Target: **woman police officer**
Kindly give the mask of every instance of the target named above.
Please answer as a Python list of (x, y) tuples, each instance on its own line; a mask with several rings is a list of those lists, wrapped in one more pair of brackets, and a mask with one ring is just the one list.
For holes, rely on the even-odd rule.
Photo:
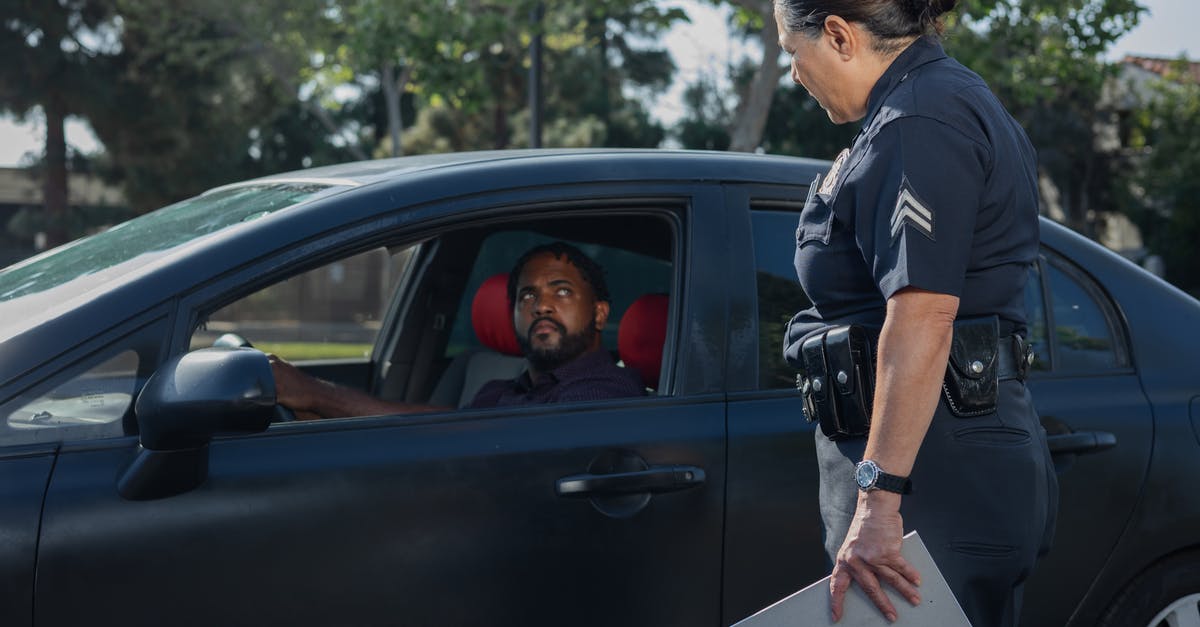
[(1036, 155), (1025, 134), (977, 75), (945, 55), (938, 41), (942, 16), (956, 0), (774, 0), (781, 47), (791, 58), (791, 78), (809, 91), (836, 124), (863, 120), (862, 130), (824, 177), (814, 181), (797, 230), (796, 271), (814, 306), (792, 318), (785, 341), (785, 356), (800, 369), (807, 417), (822, 423), (816, 434), (825, 547), (834, 565), (830, 587), (833, 619), (840, 619), (844, 595), (854, 580), (892, 621), (896, 613), (880, 586), (892, 586), (913, 604), (919, 603), (920, 574), (899, 555), (904, 526), (918, 530), (974, 626), (1015, 625), (1020, 611), (1021, 586), (1052, 535), (1058, 490), (1043, 431), (1023, 381), (1030, 354), (1024, 342), (1023, 288), (1038, 249)]

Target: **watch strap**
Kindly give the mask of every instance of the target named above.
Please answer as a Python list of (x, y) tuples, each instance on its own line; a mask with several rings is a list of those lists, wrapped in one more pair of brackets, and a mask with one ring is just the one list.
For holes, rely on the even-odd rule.
[(882, 490), (904, 495), (910, 494), (912, 483), (910, 478), (889, 474), (881, 471), (877, 476), (874, 487)]

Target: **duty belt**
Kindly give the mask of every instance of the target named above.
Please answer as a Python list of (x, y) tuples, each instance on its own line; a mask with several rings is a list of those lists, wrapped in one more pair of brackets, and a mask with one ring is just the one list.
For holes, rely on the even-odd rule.
[(998, 344), (998, 380), (1016, 379), (1024, 381), (1027, 377), (1035, 358), (1033, 347), (1022, 336), (1014, 334), (1000, 337)]
[[(832, 440), (865, 435), (869, 429), (873, 403), (876, 336), (858, 325), (844, 325), (828, 329), (804, 341), (800, 352), (804, 368), (797, 378), (797, 387), (803, 392), (806, 417), (811, 421), (820, 421), (823, 432)], [(1011, 333), (1000, 335), (1000, 322), (996, 316), (984, 316), (955, 321), (949, 357), (942, 387), (947, 406), (957, 417), (971, 417), (993, 412), (996, 408), (999, 380), (1025, 379), (1033, 359), (1032, 347), (1019, 335)]]

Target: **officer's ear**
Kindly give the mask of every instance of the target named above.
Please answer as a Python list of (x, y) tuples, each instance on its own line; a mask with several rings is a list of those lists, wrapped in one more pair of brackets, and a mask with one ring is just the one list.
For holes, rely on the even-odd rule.
[(863, 43), (862, 39), (866, 34), (840, 16), (832, 15), (826, 17), (823, 29), (823, 39), (844, 61), (852, 58)]

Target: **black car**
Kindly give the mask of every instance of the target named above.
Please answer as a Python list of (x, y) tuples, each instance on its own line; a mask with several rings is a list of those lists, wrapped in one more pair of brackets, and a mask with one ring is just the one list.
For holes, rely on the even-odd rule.
[[(808, 184), (828, 162), (744, 154), (614, 150), (492, 152), (404, 158), (308, 170), (222, 187), (0, 271), (0, 625), (107, 624), (728, 625), (825, 574), (811, 424), (804, 420), (793, 371), (780, 358), (783, 325), (808, 302), (792, 276), (793, 232)], [(1200, 622), (1200, 499), (1192, 480), (1200, 469), (1200, 303), (1120, 257), (1051, 222), (1042, 221), (1043, 250), (1025, 293), (1037, 365), (1031, 383), (1062, 482), (1058, 534), (1026, 589), (1024, 625), (1157, 625), (1162, 615)], [(614, 299), (605, 345), (627, 364), (636, 359), (648, 391), (646, 397), (582, 403), (299, 422), (276, 420), (273, 383), (263, 350), (278, 353), (315, 375), (391, 399), (460, 405), (480, 380), (509, 376), (520, 360), (501, 355), (476, 332), (486, 285), (531, 245), (552, 240), (573, 242), (606, 267)], [(646, 324), (655, 340), (623, 341), (621, 332)], [(657, 326), (633, 313), (649, 300), (661, 311)]]

